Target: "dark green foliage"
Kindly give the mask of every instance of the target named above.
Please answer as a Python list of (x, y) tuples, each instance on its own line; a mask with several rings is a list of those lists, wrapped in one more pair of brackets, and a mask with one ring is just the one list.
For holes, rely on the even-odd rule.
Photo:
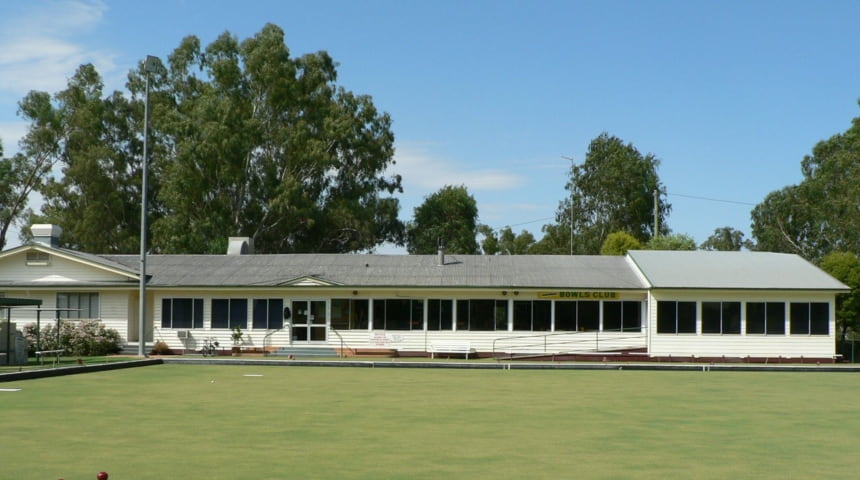
[(860, 332), (860, 260), (855, 254), (848, 252), (833, 252), (823, 257), (820, 264), (822, 269), (851, 288), (851, 293), (837, 294), (837, 309), (836, 313), (838, 337), (844, 341), (849, 331), (855, 334)]
[(720, 251), (739, 251), (743, 248), (750, 250), (755, 250), (755, 245), (749, 240), (745, 240), (743, 232), (727, 226), (721, 228), (715, 229), (714, 233), (700, 245), (701, 250)]
[[(544, 237), (536, 248), (536, 252), (560, 254), (598, 254), (607, 236), (612, 232), (625, 231), (644, 244), (654, 235), (654, 192), (665, 191), (656, 172), (660, 161), (651, 154), (643, 155), (631, 144), (625, 144), (618, 138), (604, 133), (591, 141), (584, 163), (571, 166), (570, 180), (566, 186), (571, 195), (560, 202), (556, 215), (556, 224), (544, 226)], [(661, 232), (668, 232), (664, 220), (672, 207), (661, 199), (658, 208), (659, 223)]]
[(771, 193), (752, 211), (753, 232), (758, 250), (796, 253), (812, 261), (817, 261), (829, 252), (842, 251), (860, 253), (860, 179), (860, 118), (855, 118), (847, 131), (820, 142), (814, 147), (811, 155), (804, 158), (801, 165), (804, 178), (800, 184), (789, 186)]
[[(393, 161), (394, 141), (389, 114), (378, 112), (369, 96), (354, 94), (337, 85), (336, 63), (325, 51), (291, 58), (282, 29), (270, 24), (244, 42), (225, 32), (204, 49), (197, 37), (188, 36), (150, 78), (150, 184), (149, 199), (150, 251), (165, 253), (224, 253), (228, 236), (251, 236), (259, 253), (316, 252), (348, 252), (368, 250), (384, 242), (403, 243), (403, 225), (398, 219), (399, 201), (391, 195), (402, 191), (399, 175), (386, 176)], [(63, 226), (63, 245), (87, 251), (132, 253), (139, 249), (142, 140), (146, 78), (141, 65), (128, 75), (129, 98), (118, 92), (104, 97), (100, 76), (90, 64), (81, 66), (65, 90), (51, 98), (47, 93), (32, 92), (21, 105), (25, 117), (31, 121), (31, 135), (37, 139), (32, 154), (44, 154), (63, 165), (63, 179), (50, 181), (42, 191), (46, 203), (38, 220)]]
[(479, 231), (484, 237), (481, 243), (481, 249), (484, 255), (490, 255), (502, 254), (511, 255), (522, 255), (531, 253), (531, 248), (535, 245), (536, 241), (533, 235), (525, 229), (518, 234), (514, 234), (510, 227), (505, 227), (496, 232), (486, 225), (479, 225)]
[(449, 253), (472, 254), (480, 253), (476, 238), (478, 231), (478, 210), (475, 200), (468, 192), (465, 186), (445, 186), (437, 192), (425, 198), (424, 202), (414, 209), (414, 216), (407, 228), (407, 249), (410, 254), (435, 254), (441, 242)]
[(696, 245), (694, 239), (690, 236), (686, 234), (666, 234), (653, 237), (646, 243), (645, 248), (649, 250), (696, 250)]

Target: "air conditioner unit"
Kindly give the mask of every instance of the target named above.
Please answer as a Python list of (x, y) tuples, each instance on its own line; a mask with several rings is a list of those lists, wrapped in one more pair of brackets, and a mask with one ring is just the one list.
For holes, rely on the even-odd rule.
[(191, 332), (187, 330), (178, 330), (177, 333), (178, 338), (183, 340), (191, 338)]

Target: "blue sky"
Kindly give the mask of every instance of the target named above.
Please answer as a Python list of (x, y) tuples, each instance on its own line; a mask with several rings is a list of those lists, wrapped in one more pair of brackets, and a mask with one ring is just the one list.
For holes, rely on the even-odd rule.
[(800, 162), (818, 141), (845, 131), (859, 114), (860, 82), (860, 36), (856, 32), (860, 2), (832, 0), (826, 2), (758, 0), (754, 1), (426, 1), (165, 1), (32, 0), (6, 4), (0, 23), (0, 135), (7, 155), (15, 151), (17, 140), (27, 128), (16, 115), (17, 102), (31, 89), (59, 92), (79, 63), (95, 63), (110, 90), (123, 90), (127, 72), (149, 53), (165, 59), (185, 35), (197, 35), (205, 45), (225, 31), (246, 39), (271, 21), (285, 30), (287, 44), (294, 56), (326, 49), (340, 65), (338, 83), (353, 92), (372, 96), (376, 106), (392, 115), (397, 150), (395, 172), (404, 176), (401, 218), (407, 221), (424, 198), (445, 185), (466, 185), (477, 201), (481, 222), (496, 228), (508, 226), (540, 235), (541, 226), (554, 220), (571, 161), (582, 162), (590, 140), (605, 131), (660, 159), (659, 173), (673, 208), (667, 222), (673, 232), (690, 234), (700, 244), (718, 227), (731, 226), (750, 235), (749, 211), (770, 192), (801, 181)]

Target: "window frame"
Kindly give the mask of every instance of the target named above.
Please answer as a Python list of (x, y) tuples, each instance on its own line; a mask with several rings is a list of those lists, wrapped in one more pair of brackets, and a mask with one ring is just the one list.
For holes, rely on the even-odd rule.
[[(703, 335), (740, 335), (742, 331), (741, 325), (742, 307), (742, 302), (738, 301), (702, 301), (700, 314), (701, 318), (701, 330)], [(709, 318), (709, 313), (714, 313), (718, 314), (718, 318)], [(731, 318), (732, 314), (736, 314), (736, 322)], [(710, 311), (715, 305), (716, 311)], [(736, 306), (736, 312), (731, 310)], [(717, 329), (711, 328), (715, 325)]]
[[(785, 302), (747, 302), (744, 309), (745, 317), (745, 333), (748, 335), (760, 335), (785, 336), (787, 333), (785, 328), (786, 318), (786, 313)], [(753, 318), (754, 315), (762, 318)], [(781, 320), (779, 313), (781, 309)]]
[[(694, 335), (698, 333), (698, 303), (694, 301), (664, 300), (657, 300), (657, 334), (664, 335)], [(687, 310), (692, 308), (692, 318), (681, 318), (682, 313), (686, 317), (691, 313)], [(661, 318), (664, 314), (669, 316), (669, 318)], [(692, 319), (692, 331), (689, 324)], [(687, 327), (682, 330), (682, 326)], [(668, 329), (669, 325), (673, 328)]]
[[(180, 329), (200, 329), (204, 328), (203, 324), (204, 304), (203, 298), (195, 297), (163, 297), (161, 315), (162, 319), (161, 328)], [(189, 326), (181, 325), (177, 325), (174, 317), (176, 316), (176, 301), (181, 303), (190, 302), (190, 307), (191, 317)]]
[[(60, 291), (55, 294), (55, 305), (57, 309), (58, 317), (67, 320), (97, 320), (101, 318), (100, 313), (101, 309), (99, 292), (64, 292)], [(87, 308), (81, 308), (82, 300), (86, 299)], [(75, 298), (73, 303), (71, 298)], [(95, 309), (95, 315), (92, 314)], [(63, 310), (65, 308), (70, 310)]]
[[(284, 326), (284, 320), (283, 316), (285, 301), (281, 298), (259, 297), (261, 298), (253, 298), (251, 302), (252, 310), (252, 328), (266, 330), (281, 330)], [(258, 305), (264, 305), (262, 309), (258, 310)]]
[[(789, 309), (789, 335), (822, 336), (830, 336), (830, 306), (829, 302), (790, 302)], [(797, 318), (795, 318), (796, 310), (802, 307), (805, 307), (805, 312), (798, 312)], [(820, 310), (815, 313), (816, 307)]]
[[(331, 298), (331, 321), (330, 328), (337, 330), (369, 330), (370, 326), (370, 317), (369, 313), (370, 307), (370, 300), (366, 298)], [(364, 315), (363, 321), (357, 314), (362, 310), (355, 307), (359, 303), (364, 303), (364, 307), (363, 311)], [(340, 316), (336, 318), (334, 314), (336, 308), (341, 312)], [(345, 317), (343, 316), (345, 310)]]

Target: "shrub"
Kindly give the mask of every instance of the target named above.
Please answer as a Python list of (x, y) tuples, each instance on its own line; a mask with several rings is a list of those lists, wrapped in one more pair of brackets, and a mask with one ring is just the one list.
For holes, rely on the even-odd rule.
[(104, 324), (96, 320), (67, 321), (60, 322), (59, 340), (57, 333), (56, 325), (52, 323), (41, 325), (41, 332), (35, 324), (29, 324), (24, 327), (24, 334), (27, 341), (30, 354), (34, 354), (36, 347), (36, 339), (37, 331), (40, 335), (40, 349), (45, 350), (65, 349), (64, 354), (80, 356), (98, 356), (120, 352), (120, 337), (118, 332), (113, 329), (105, 328)]
[(163, 341), (159, 340), (153, 346), (151, 353), (153, 355), (170, 355), (173, 353), (169, 346)]

